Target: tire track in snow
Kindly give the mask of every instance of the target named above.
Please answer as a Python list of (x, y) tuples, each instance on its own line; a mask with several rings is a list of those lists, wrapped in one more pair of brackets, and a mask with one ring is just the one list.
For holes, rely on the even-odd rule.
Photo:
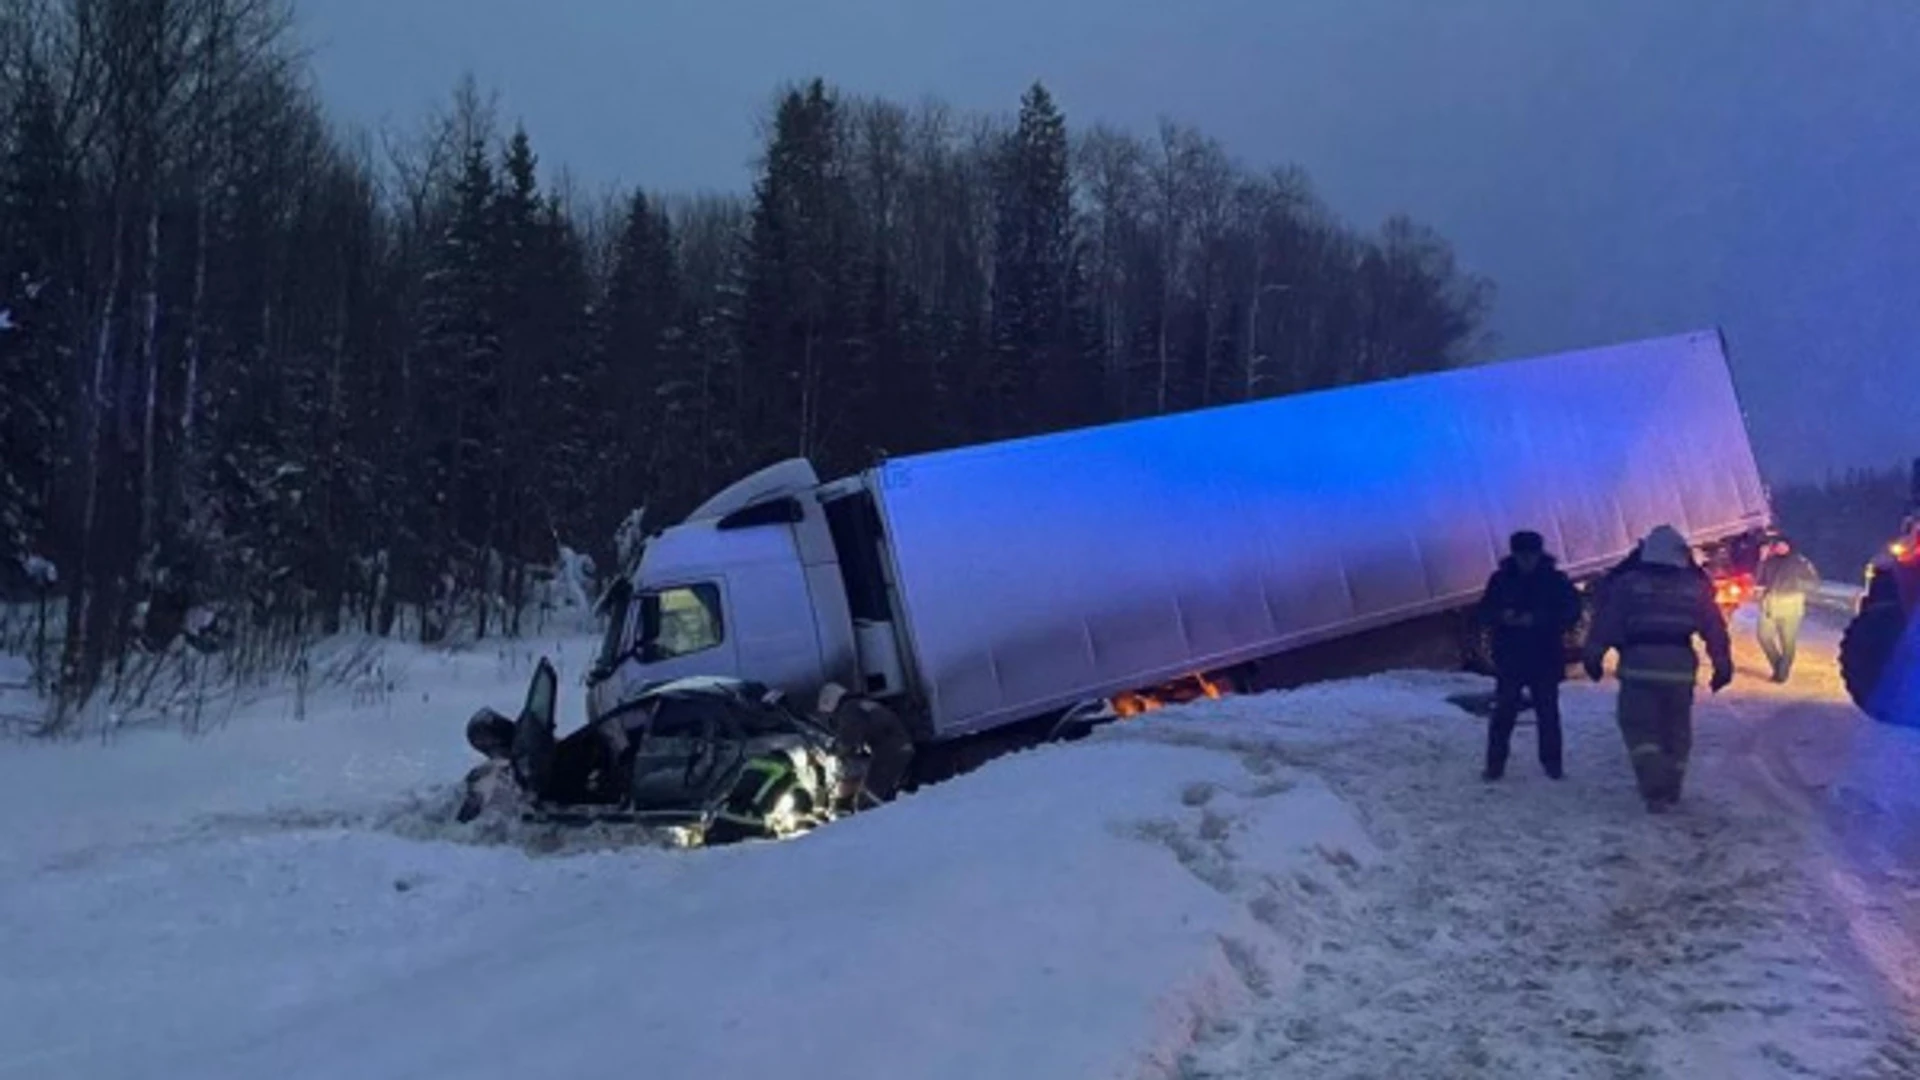
[(1873, 1062), (1860, 1075), (1874, 1077), (1920, 1077), (1920, 952), (1920, 834), (1912, 823), (1919, 810), (1920, 743), (1906, 732), (1867, 722), (1845, 704), (1788, 699), (1763, 715), (1749, 703), (1726, 741), (1727, 766), (1756, 794), (1819, 840), (1808, 874), (1826, 901), (1822, 929), (1831, 954), (1882, 989), (1891, 1009), (1906, 1017), (1906, 1029), (1889, 1034)]
[[(1817, 854), (1797, 817), (1770, 812), (1726, 763), (1727, 717), (1712, 708), (1703, 714), (1690, 799), (1673, 817), (1649, 818), (1639, 805), (1611, 716), (1610, 696), (1576, 689), (1567, 695), (1569, 780), (1556, 784), (1537, 776), (1529, 732), (1523, 729), (1508, 782), (1484, 787), (1476, 779), (1483, 727), (1437, 702), (1425, 719), (1389, 709), (1371, 717), (1322, 696), (1299, 701), (1314, 714), (1275, 723), (1288, 698), (1244, 700), (1191, 711), (1185, 722), (1155, 722), (1125, 736), (1213, 746), (1267, 767), (1316, 773), (1355, 808), (1387, 855), (1370, 866), (1327, 864), (1282, 880), (1238, 874), (1198, 829), (1152, 834), (1204, 882), (1243, 901), (1272, 937), (1267, 952), (1293, 958), (1283, 972), (1266, 971), (1254, 1014), (1206, 1033), (1181, 1064), (1183, 1077), (1544, 1076), (1578, 1078), (1903, 1076), (1914, 1055), (1858, 983), (1823, 950), (1829, 907), (1807, 872)], [(1261, 951), (1239, 942), (1241, 960)]]

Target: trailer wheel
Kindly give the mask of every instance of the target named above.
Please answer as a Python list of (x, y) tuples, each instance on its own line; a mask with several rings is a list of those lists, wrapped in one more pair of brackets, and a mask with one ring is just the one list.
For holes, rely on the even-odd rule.
[(1875, 698), (1906, 629), (1906, 617), (1897, 604), (1875, 604), (1863, 608), (1849, 624), (1842, 638), (1839, 655), (1841, 674), (1849, 696), (1861, 711), (1881, 722), (1898, 723), (1902, 721)]

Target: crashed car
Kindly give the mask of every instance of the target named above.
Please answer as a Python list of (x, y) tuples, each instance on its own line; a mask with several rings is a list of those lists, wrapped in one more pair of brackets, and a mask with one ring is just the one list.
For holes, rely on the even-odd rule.
[(863, 762), (818, 721), (759, 683), (721, 678), (682, 679), (647, 688), (564, 738), (555, 738), (556, 670), (543, 658), (535, 672), (521, 714), (514, 720), (484, 708), (468, 722), (467, 741), (488, 760), (468, 774), (457, 819), (466, 823), (492, 811), (518, 813), (523, 820), (570, 823), (619, 822), (654, 827), (679, 844), (696, 845), (746, 838), (790, 836), (852, 811), (861, 799)]

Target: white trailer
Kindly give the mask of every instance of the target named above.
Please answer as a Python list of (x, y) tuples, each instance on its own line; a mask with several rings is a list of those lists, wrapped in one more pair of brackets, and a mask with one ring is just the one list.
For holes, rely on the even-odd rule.
[(1594, 576), (1623, 558), (1652, 526), (1669, 522), (1703, 548), (1766, 527), (1769, 509), (1718, 331), (1707, 331), (903, 458), (847, 479), (822, 484), (808, 463), (792, 460), (744, 479), (648, 542), (634, 572), (610, 594), (611, 628), (591, 681), (590, 716), (603, 715), (647, 686), (690, 676), (741, 677), (805, 695), (829, 680), (900, 703), (922, 741), (943, 741), (1471, 604), (1517, 528), (1538, 530), (1574, 577)]

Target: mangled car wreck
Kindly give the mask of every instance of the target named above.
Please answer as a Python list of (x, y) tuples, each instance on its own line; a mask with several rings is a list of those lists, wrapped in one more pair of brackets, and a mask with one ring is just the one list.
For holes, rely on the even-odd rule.
[(687, 678), (652, 687), (565, 737), (556, 739), (555, 710), (558, 672), (544, 659), (534, 675), (525, 704), (517, 719), (484, 709), (468, 722), (467, 741), (488, 760), (469, 773), (457, 820), (471, 821), (490, 811), (515, 813), (529, 820), (567, 823), (620, 822), (650, 827), (675, 842), (687, 845), (751, 837), (789, 836), (889, 796), (897, 780), (875, 787), (870, 742), (854, 743), (834, 731), (837, 687), (823, 692), (824, 716), (809, 715), (791, 707), (782, 693), (751, 682), (720, 678)]

